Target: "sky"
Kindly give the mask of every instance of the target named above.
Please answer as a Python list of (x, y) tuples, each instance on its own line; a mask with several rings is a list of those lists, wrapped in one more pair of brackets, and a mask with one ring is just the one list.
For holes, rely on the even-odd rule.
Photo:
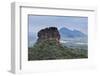
[(65, 27), (71, 30), (76, 30), (80, 31), (85, 34), (89, 34), (87, 33), (88, 29), (88, 17), (84, 17), (72, 16), (47, 16), (43, 15), (45, 16), (41, 15), (29, 15), (28, 18), (28, 31), (30, 42), (31, 43), (32, 43), (31, 39), (35, 37), (30, 37), (33, 36), (37, 37), (37, 32), (42, 29), (48, 27), (57, 27), (59, 31), (59, 29)]

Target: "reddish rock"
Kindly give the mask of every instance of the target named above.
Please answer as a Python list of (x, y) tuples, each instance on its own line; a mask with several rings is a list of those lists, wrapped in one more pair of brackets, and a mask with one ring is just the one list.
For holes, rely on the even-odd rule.
[(44, 29), (43, 29), (38, 32), (38, 38), (37, 42), (40, 43), (38, 42), (49, 40), (47, 41), (54, 40), (58, 43), (56, 44), (59, 44), (60, 36), (58, 29), (55, 27), (49, 27)]

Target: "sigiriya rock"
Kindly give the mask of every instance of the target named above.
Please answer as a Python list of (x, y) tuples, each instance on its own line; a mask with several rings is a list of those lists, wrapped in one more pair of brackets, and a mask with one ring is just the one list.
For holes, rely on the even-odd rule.
[(55, 27), (49, 27), (44, 29), (43, 29), (38, 32), (38, 38), (37, 43), (45, 41), (50, 41), (54, 40), (56, 43), (57, 44), (59, 45), (60, 41), (59, 43), (60, 37), (60, 35), (58, 29)]

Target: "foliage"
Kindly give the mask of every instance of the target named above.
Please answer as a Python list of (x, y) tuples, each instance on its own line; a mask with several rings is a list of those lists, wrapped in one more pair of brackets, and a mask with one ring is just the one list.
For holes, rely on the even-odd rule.
[(62, 46), (61, 44), (57, 45), (56, 41), (52, 40), (50, 41), (46, 40), (48, 41), (39, 42), (41, 43), (36, 43), (32, 48), (28, 48), (28, 60), (43, 60), (58, 59), (70, 59), (83, 58), (87, 58), (87, 50), (75, 48), (75, 49)]

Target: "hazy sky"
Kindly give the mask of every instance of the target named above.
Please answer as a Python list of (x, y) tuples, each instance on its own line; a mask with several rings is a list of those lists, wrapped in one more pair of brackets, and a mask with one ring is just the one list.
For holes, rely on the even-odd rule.
[(59, 29), (63, 27), (70, 28), (68, 29), (74, 30), (75, 29), (80, 31), (86, 34), (87, 34), (88, 22), (88, 18), (86, 17), (80, 17), (66, 16), (42, 16), (36, 15), (38, 16), (34, 15), (29, 15), (29, 32), (32, 33), (36, 33), (41, 29), (47, 27), (55, 26), (56, 27)]

